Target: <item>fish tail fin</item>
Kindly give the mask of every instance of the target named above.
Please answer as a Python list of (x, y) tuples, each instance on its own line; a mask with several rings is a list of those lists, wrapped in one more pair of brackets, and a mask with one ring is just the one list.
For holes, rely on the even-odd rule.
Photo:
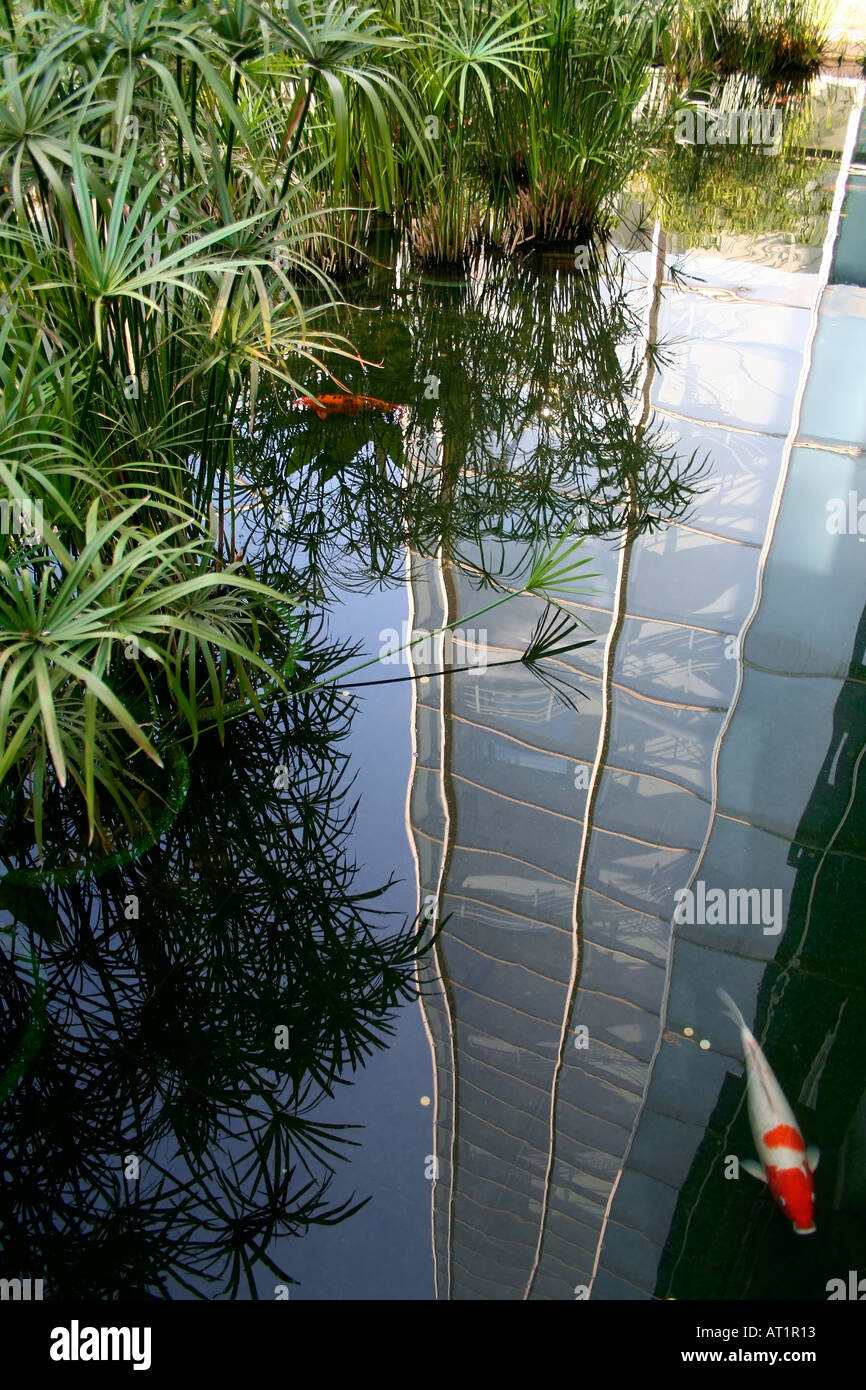
[(748, 1032), (748, 1027), (739, 1008), (728, 993), (723, 988), (719, 986), (716, 991), (718, 996), (725, 1007), (725, 1012), (730, 1016), (740, 1029), (744, 1029)]

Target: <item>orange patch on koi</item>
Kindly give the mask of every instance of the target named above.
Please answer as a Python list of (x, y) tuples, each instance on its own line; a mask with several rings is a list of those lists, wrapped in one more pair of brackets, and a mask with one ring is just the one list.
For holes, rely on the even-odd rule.
[(802, 1137), (796, 1129), (787, 1124), (780, 1124), (765, 1133), (763, 1137), (764, 1144), (770, 1148), (788, 1148), (796, 1150), (804, 1148)]

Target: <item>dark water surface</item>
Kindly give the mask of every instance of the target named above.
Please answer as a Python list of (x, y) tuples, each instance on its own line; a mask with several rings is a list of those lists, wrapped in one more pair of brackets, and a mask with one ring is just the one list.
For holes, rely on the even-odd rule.
[[(866, 960), (862, 945), (866, 819), (866, 476), (866, 274), (853, 88), (843, 88), (798, 157), (740, 153), (734, 176), (695, 167), (695, 150), (670, 150), (658, 220), (635, 201), (605, 258), (584, 268), (573, 247), (516, 261), (482, 258), (464, 275), (420, 275), (388, 240), (366, 279), (348, 286), (345, 331), (371, 365), (334, 367), (348, 389), (404, 406), (402, 417), (315, 418), (274, 396), (262, 404), (266, 448), (248, 446), (243, 537), (264, 578), (282, 575), (329, 619), (308, 633), (309, 651), (344, 642), (371, 656), (448, 623), (457, 631), (272, 711), (265, 729), (250, 719), (193, 757), (187, 801), (163, 845), (117, 874), (31, 889), (3, 902), (19, 936), (3, 957), (11, 1058), (34, 1017), (42, 1043), (4, 1099), (4, 1267), (47, 1280), (47, 1296), (264, 1298), (321, 1299), (826, 1298), (827, 1281), (859, 1268), (866, 1243)], [(820, 1147), (815, 1234), (799, 1240), (762, 1183), (730, 1173), (729, 1156), (753, 1157), (739, 1036), (715, 995), (721, 984), (743, 1009), (810, 1144)], [(588, 564), (543, 596), (521, 593), (534, 561), (572, 525)], [(566, 615), (574, 624), (561, 643), (592, 642), (529, 664), (520, 660), (539, 624)], [(442, 928), (415, 968), (411, 933)], [(346, 671), (362, 658), (320, 656), (322, 670)], [(337, 1225), (342, 1203), (371, 1201)], [(140, 1177), (123, 1177), (127, 1155), (139, 1157)]]

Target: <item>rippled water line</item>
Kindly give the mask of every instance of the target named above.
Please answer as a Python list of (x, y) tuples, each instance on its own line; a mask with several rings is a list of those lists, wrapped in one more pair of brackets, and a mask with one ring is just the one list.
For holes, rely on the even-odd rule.
[(561, 1033), (551, 1092), (548, 1159), (542, 1196), (538, 1240), (532, 1266), (523, 1297), (528, 1301), (539, 1266), (549, 1205), (554, 1162), (559, 1077), (563, 1067), (571, 1017), (577, 993), (580, 962), (579, 907), (580, 887), (592, 829), (591, 808), (601, 774), (609, 715), (609, 686), (614, 650), (619, 629), (616, 615), (620, 609), (628, 546), (621, 546), (618, 552), (617, 574), (614, 596), (614, 613), (606, 638), (602, 676), (601, 717), (596, 754), (587, 791), (586, 810), (576, 870), (572, 914), (572, 965), (564, 1007)]
[[(407, 838), (415, 867), (418, 913), (420, 920), (421, 906), (421, 868), (411, 822), (411, 800), (418, 760), (417, 731), (418, 681), (412, 680), (410, 684), (410, 775), (408, 779), (405, 804), (405, 818)], [(435, 1043), (423, 1004), (419, 1010), (430, 1050), (433, 1088), (432, 1147), (435, 1156), (439, 1116), (439, 1072), (436, 1055)], [(438, 1180), (438, 1169), (434, 1167), (434, 1174), (431, 1186), (431, 1204), (430, 1211), (434, 1293), (438, 1293), (439, 1286), (437, 1252), (435, 1236), (435, 1191)], [(405, 555), (406, 582), (408, 601), (408, 630), (410, 635), (414, 627), (415, 607), (412, 580), (412, 556), (408, 546)], [(421, 1002), (421, 962), (419, 957), (416, 961), (415, 974)], [(407, 660), (410, 674), (415, 674), (411, 645), (407, 650)]]
[[(447, 1270), (446, 1299), (451, 1300), (453, 1280), (453, 1242), (456, 1169), (455, 1165), (458, 1100), (458, 1073), (456, 1059), (454, 1019), (444, 973), (441, 966), (440, 947), (436, 948), (448, 1029), (448, 1037), (452, 1076), (452, 1093), (451, 1100), (452, 1116), (449, 1158), (449, 1191), (446, 1246), (447, 1252)], [(440, 760), (440, 793), (444, 816), (443, 849), (436, 889), (435, 910), (438, 923), (443, 885), (447, 868), (451, 818), (446, 783), (446, 747), (447, 731), (446, 708), (446, 677), (443, 673), (440, 684), (439, 708)], [(449, 596), (443, 568), (443, 550), (441, 546), (436, 556), (436, 572), (441, 592), (442, 624), (450, 623)], [(438, 637), (439, 664), (444, 673), (445, 661), (445, 634), (443, 630)]]
[[(452, 1248), (457, 1100), (457, 1071), (454, 1038), (454, 1020), (445, 980), (439, 944), (433, 950), (437, 980), (447, 1022), (452, 1084), (451, 1140), (446, 1247), (448, 1254), (445, 1282), (445, 1298), (450, 1300), (452, 1281)], [(439, 1275), (435, 1223), (438, 1177), (439, 1103), (439, 1070), (435, 1042), (422, 999), (418, 1002), (431, 1053), (434, 1099), (433, 1138), (434, 1175), (431, 1184), (431, 1235), (435, 1297), (439, 1298)], [(439, 775), (440, 797), (444, 818), (442, 851), (435, 893), (435, 926), (438, 922), (451, 824), (451, 818), (445, 783), (446, 716), (445, 718), (444, 674), (439, 687)], [(417, 743), (418, 681), (411, 681), (411, 747), (413, 760), (408, 781), (405, 812), (407, 834), (416, 868), (419, 914), (421, 910), (421, 876), (411, 817), (411, 797), (417, 769)], [(444, 624), (448, 623), (449, 599), (442, 566), (443, 552), (441, 546), (435, 557), (436, 573), (440, 589)], [(407, 549), (406, 563), (409, 631), (414, 627), (415, 608), (411, 552)], [(438, 665), (445, 670), (445, 633), (441, 630), (436, 637)], [(416, 673), (410, 647), (407, 651), (410, 673)], [(420, 962), (416, 977), (420, 983)]]
[[(572, 910), (573, 936), (572, 965), (564, 1009), (559, 1046), (551, 1091), (548, 1160), (542, 1195), (538, 1242), (523, 1298), (529, 1300), (541, 1259), (555, 1158), (556, 1120), (559, 1081), (562, 1070), (570, 1025), (579, 985), (581, 946), (579, 906), (583, 874), (592, 831), (592, 811), (603, 769), (611, 717), (612, 675), (615, 651), (625, 615), (624, 603), (631, 544), (619, 546), (610, 624), (605, 645), (601, 679), (601, 716), (596, 753), (588, 788), (583, 830), (576, 869)], [(656, 218), (652, 241), (652, 271), (645, 283), (653, 292), (649, 294), (646, 326), (647, 348), (651, 340), (653, 320), (657, 307), (660, 261), (664, 262), (663, 233), (660, 221)], [(644, 360), (644, 378), (638, 397), (642, 406), (640, 426), (644, 426), (649, 414), (650, 362), (648, 351)], [(600, 1246), (600, 1240), (596, 1250), (596, 1265)]]
[[(738, 663), (737, 682), (728, 712), (716, 740), (711, 765), (712, 804), (706, 832), (695, 866), (686, 886), (690, 888), (699, 874), (717, 814), (718, 800), (718, 765), (723, 741), (741, 693), (744, 679), (742, 653), (745, 637), (759, 610), (763, 589), (763, 579), (787, 477), (792, 449), (798, 433), (803, 399), (811, 368), (814, 343), (818, 325), (821, 300), (829, 282), (832, 260), (863, 103), (864, 86), (860, 83), (857, 104), (852, 107), (830, 214), (816, 289), (811, 309), (799, 380), (793, 403), (791, 425), (787, 434), (764, 543), (758, 565), (755, 595), (751, 609), (740, 631), (740, 647), (741, 659)], [(657, 1039), (647, 1070), (647, 1079), (628, 1144), (606, 1206), (598, 1241), (594, 1280), (618, 1184), (627, 1163), (647, 1100), (655, 1066), (661, 1051), (668, 1008), (676, 936), (673, 921)]]

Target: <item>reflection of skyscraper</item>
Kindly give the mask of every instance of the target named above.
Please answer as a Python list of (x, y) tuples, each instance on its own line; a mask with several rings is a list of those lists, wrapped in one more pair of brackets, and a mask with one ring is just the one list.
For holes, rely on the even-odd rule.
[[(589, 1285), (606, 1205), (635, 1121), (659, 1027), (672, 893), (693, 864), (709, 803), (700, 779), (720, 723), (719, 698), (697, 658), (709, 640), (620, 613), (630, 548), (620, 553), (597, 546), (596, 568), (604, 572), (605, 594), (579, 610), (600, 638), (572, 667), (588, 698), (576, 713), (562, 708), (520, 665), (495, 672), (495, 680), (468, 675), (419, 687), (416, 717), (417, 761), (410, 808), (422, 891), (449, 920), (438, 952), (443, 988), (426, 1009), (438, 1061), (437, 1148), (440, 1165), (434, 1207), (440, 1297), (572, 1297), (576, 1285)], [(488, 620), (489, 661), (518, 651), (532, 620), (530, 602), (517, 599)], [(439, 576), (442, 609), (415, 622), (429, 628), (470, 606), (459, 579)], [(433, 574), (422, 583), (416, 567), (414, 594), (435, 592)], [(575, 918), (580, 928), (580, 952), (573, 951)], [(645, 676), (665, 662), (660, 682)]]
[[(793, 882), (781, 823), (796, 805), (801, 780), (773, 764), (774, 691), (740, 665), (741, 634), (756, 644), (766, 620), (771, 641), (788, 628), (761, 596), (777, 552), (769, 549), (799, 421), (798, 383), (805, 372), (820, 278), (708, 258), (693, 268), (725, 293), (671, 296), (661, 334), (695, 333), (712, 346), (666, 374), (652, 399), (690, 451), (696, 443), (712, 453), (714, 479), (689, 518), (617, 550), (592, 543), (597, 594), (568, 604), (590, 623), (599, 640), (569, 663), (587, 697), (577, 715), (558, 707), (521, 666), (418, 685), (415, 712), (416, 759), (408, 806), (422, 901), (448, 920), (437, 951), (439, 982), (424, 1001), (437, 1074), (433, 1227), (438, 1297), (570, 1299), (582, 1285), (601, 1297), (650, 1297), (677, 1200), (729, 1062), (718, 1051), (700, 1051), (717, 980), (753, 992), (782, 939), (757, 922), (681, 928), (675, 969), (671, 968), (671, 923), (676, 891), (702, 877), (719, 888), (782, 890), (786, 914)], [(439, 564), (412, 559), (414, 626), (433, 629), (481, 606), (465, 580)], [(538, 605), (517, 599), (487, 617), (489, 660), (520, 653)], [(783, 789), (782, 816), (766, 815), (767, 783)], [(815, 742), (806, 740), (803, 776)]]

